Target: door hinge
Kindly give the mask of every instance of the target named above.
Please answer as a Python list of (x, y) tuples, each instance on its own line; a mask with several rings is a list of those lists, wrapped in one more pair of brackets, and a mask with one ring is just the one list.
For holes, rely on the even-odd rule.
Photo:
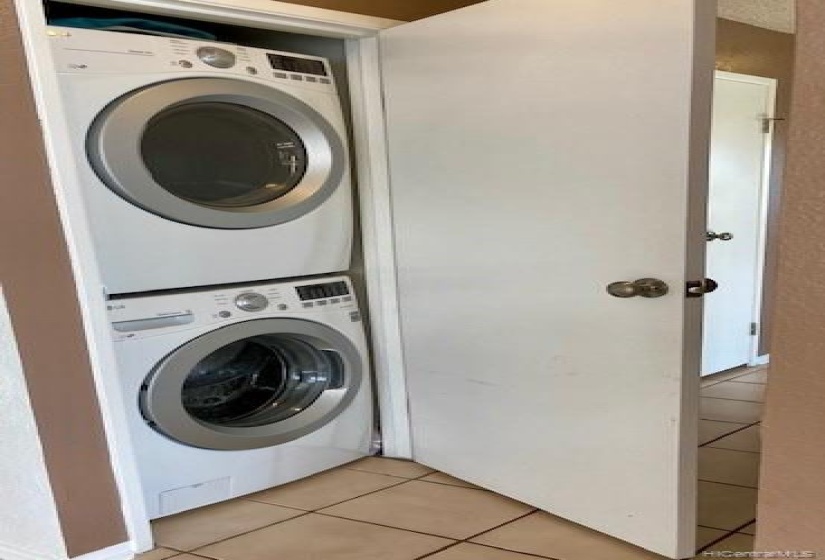
[(750, 325), (750, 335), (755, 337), (758, 333), (758, 324), (754, 322), (753, 321)]

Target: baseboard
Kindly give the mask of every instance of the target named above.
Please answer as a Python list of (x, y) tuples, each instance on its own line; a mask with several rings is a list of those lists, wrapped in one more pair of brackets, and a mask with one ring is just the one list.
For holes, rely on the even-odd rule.
[(44, 557), (42, 553), (37, 553), (30, 551), (21, 549), (0, 543), (0, 560), (63, 560), (64, 557), (58, 556), (54, 556)]
[(130, 560), (134, 559), (136, 555), (130, 542), (126, 542), (117, 545), (79, 556), (72, 557), (71, 560)]
[(770, 354), (765, 354), (765, 355), (754, 357), (748, 365), (751, 366), (757, 366), (764, 365), (768, 364), (770, 360)]

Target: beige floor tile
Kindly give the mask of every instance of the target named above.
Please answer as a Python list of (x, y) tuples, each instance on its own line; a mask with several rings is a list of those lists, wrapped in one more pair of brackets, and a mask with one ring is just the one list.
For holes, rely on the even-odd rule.
[(480, 487), (443, 473), (439, 472), (436, 472), (419, 479), (423, 481), (469, 488), (480, 488)]
[[(751, 535), (747, 535), (739, 533), (732, 535), (708, 548), (707, 551), (732, 552), (750, 552), (754, 551), (754, 537)], [(708, 556), (700, 556), (698, 557), (708, 558)]]
[(697, 528), (697, 549), (703, 548), (728, 534), (728, 531), (709, 528), (701, 526)]
[(663, 557), (600, 533), (566, 521), (543, 512), (537, 512), (472, 539), (472, 542), (545, 557), (567, 560), (663, 560)]
[(450, 545), (453, 541), (448, 539), (315, 514), (308, 515), (259, 530), (200, 549), (196, 553), (222, 560), (412, 560)]
[(367, 472), (347, 469), (337, 469), (313, 476), (282, 486), (248, 496), (246, 499), (306, 510), (313, 510), (325, 507), (354, 498), (361, 496), (368, 493), (408, 481), (408, 479)]
[(534, 508), (487, 491), (416, 481), (411, 482), (397, 486), (321, 510), (322, 513), (457, 539), (464, 539), (526, 514)]
[(196, 548), (303, 514), (302, 511), (279, 506), (243, 500), (234, 500), (163, 518), (153, 523), (153, 532), (157, 545), (183, 551), (190, 551)]
[(733, 531), (744, 524), (756, 518), (757, 489), (700, 481), (698, 497), (698, 524), (707, 527)]
[(172, 550), (163, 548), (155, 548), (157, 549), (141, 554), (137, 555), (136, 560), (164, 560), (173, 556), (180, 554), (179, 551)]
[(722, 438), (709, 444), (708, 447), (741, 451), (757, 452), (761, 452), (761, 426), (752, 426), (740, 431)]
[(747, 426), (747, 424), (717, 421), (713, 420), (699, 420), (699, 442), (701, 446), (708, 442)]
[(756, 383), (745, 383), (733, 381), (729, 381), (713, 385), (702, 389), (700, 393), (701, 397), (706, 397), (746, 401), (757, 402), (764, 402), (765, 385)]
[(756, 530), (757, 524), (753, 523), (739, 530), (738, 532), (751, 535), (755, 535), (756, 534)]
[(750, 371), (748, 368), (734, 368), (734, 369), (725, 371), (710, 375), (701, 377), (700, 381), (700, 385), (702, 388), (728, 381), (738, 376), (744, 375)]
[(699, 480), (731, 484), (755, 488), (758, 486), (759, 474), (760, 454), (750, 452), (704, 447), (699, 449)]
[(435, 470), (425, 466), (409, 461), (379, 457), (368, 457), (346, 465), (345, 468), (411, 479), (415, 478), (435, 472)]
[(533, 555), (527, 555), (516, 552), (510, 551), (469, 543), (461, 543), (429, 557), (425, 560), (535, 560), (538, 558)]
[(700, 400), (700, 418), (702, 419), (752, 424), (761, 420), (762, 408), (762, 403), (702, 397)]
[(730, 381), (736, 382), (745, 383), (754, 383), (767, 384), (768, 369), (762, 369), (740, 376), (738, 376)]

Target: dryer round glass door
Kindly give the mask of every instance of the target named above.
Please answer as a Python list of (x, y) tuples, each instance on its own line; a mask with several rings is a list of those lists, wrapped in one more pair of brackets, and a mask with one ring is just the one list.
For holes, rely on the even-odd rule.
[(95, 120), (88, 133), (87, 152), (91, 166), (103, 182), (117, 194), (138, 207), (168, 219), (197, 226), (228, 229), (260, 228), (285, 223), (311, 212), (330, 197), (342, 182), (347, 167), (347, 156), (343, 141), (333, 126), (317, 111), (302, 101), (282, 91), (252, 82), (221, 78), (191, 78), (160, 83), (129, 93), (110, 104)]
[(352, 342), (339, 332), (325, 325), (305, 320), (274, 318), (236, 323), (194, 339), (171, 353), (155, 367), (141, 388), (140, 405), (144, 416), (151, 426), (165, 435), (185, 444), (208, 449), (250, 449), (281, 444), (313, 432), (337, 417), (354, 398), (361, 384), (362, 360)]

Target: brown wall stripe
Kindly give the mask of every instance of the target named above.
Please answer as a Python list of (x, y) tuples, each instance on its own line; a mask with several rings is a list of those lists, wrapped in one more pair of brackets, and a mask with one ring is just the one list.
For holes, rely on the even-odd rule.
[(822, 477), (825, 472), (825, 335), (825, 177), (825, 32), (825, 2), (805, 0), (797, 3), (799, 22), (787, 165), (781, 213), (777, 310), (764, 426), (765, 434), (760, 496), (757, 550), (808, 550), (818, 552), (821, 559), (825, 556), (825, 484)]
[(0, 199), (0, 274), (17, 340), (63, 533), (70, 556), (76, 556), (124, 542), (127, 538), (92, 376), (68, 252), (45, 159), (41, 131), (36, 114), (15, 11), (12, 0), (0, 0), (0, 60), (3, 70), (0, 80), (0, 105), (3, 109), (3, 125), (0, 129), (0, 160), (2, 164)]

